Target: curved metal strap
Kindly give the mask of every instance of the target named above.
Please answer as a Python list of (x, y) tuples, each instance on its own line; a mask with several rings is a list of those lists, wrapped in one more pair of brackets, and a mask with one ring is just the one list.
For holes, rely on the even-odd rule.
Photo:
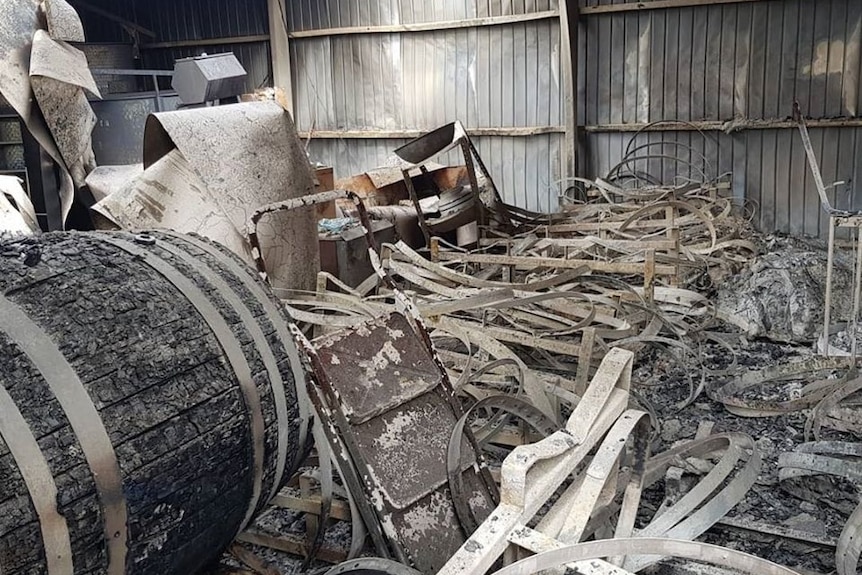
[(47, 462), (25, 419), (6, 389), (0, 384), (0, 411), (3, 415), (0, 419), (0, 436), (8, 447), (28, 490), (30, 498), (38, 516), (45, 554), (48, 575), (74, 575), (70, 536), (66, 520), (57, 510), (57, 487)]
[(103, 235), (101, 239), (132, 255), (139, 257), (143, 262), (161, 275), (181, 292), (202, 317), (217, 339), (239, 383), (249, 414), (253, 448), (253, 465), (254, 471), (252, 495), (240, 532), (249, 524), (258, 505), (261, 496), (264, 456), (264, 432), (265, 428), (260, 397), (241, 345), (234, 335), (230, 327), (219, 311), (201, 289), (169, 263), (151, 252), (128, 241), (111, 236)]
[[(161, 233), (191, 244), (210, 255), (234, 274), (252, 294), (264, 309), (278, 336), (288, 357), (293, 375), (300, 420), (299, 425), (298, 447), (296, 457), (291, 466), (292, 471), (299, 467), (310, 429), (310, 401), (305, 384), (305, 375), (297, 346), (283, 315), (273, 302), (269, 295), (244, 267), (233, 258), (223, 253), (216, 247), (193, 236), (183, 235), (172, 231), (160, 230)], [(290, 423), (287, 419), (287, 405), (283, 385), (280, 389), (274, 384), (276, 406), (279, 417), (279, 444), (285, 455), (278, 460), (285, 461), (288, 445), (287, 436)], [(276, 494), (277, 490), (281, 483), (285, 469), (282, 465), (277, 473), (272, 496)], [(285, 439), (282, 444), (282, 433)]]
[(123, 490), (123, 482), (115, 451), (102, 420), (81, 380), (51, 338), (16, 305), (0, 295), (0, 316), (3, 320), (3, 329), (11, 340), (24, 352), (41, 374), (62, 408), (77, 439), (92, 474), (103, 511), (105, 536), (108, 553), (108, 575), (123, 575), (125, 571), (128, 533), (127, 522), (127, 508)]
[(761, 558), (738, 551), (700, 542), (660, 538), (622, 538), (586, 542), (541, 553), (517, 562), (498, 571), (492, 575), (531, 575), (571, 563), (590, 560), (613, 555), (643, 556), (656, 555), (685, 558), (733, 569), (754, 575), (800, 575), (796, 571)]
[(289, 426), (283, 380), (275, 357), (263, 331), (247, 306), (222, 277), (209, 267), (183, 250), (167, 242), (161, 242), (160, 246), (189, 265), (211, 283), (225, 300), (236, 312), (250, 333), (268, 374), (276, 409), (278, 440), (276, 476), (267, 500), (271, 500), (276, 494), (285, 468)]

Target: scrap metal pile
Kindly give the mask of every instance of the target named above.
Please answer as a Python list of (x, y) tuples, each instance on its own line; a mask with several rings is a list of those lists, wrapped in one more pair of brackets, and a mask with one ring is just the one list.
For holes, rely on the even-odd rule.
[[(400, 454), (413, 453), (424, 444), (430, 453), (420, 459), (390, 457), (386, 474), (372, 463), (345, 481), (355, 524), (378, 525), (375, 552), (428, 573), (485, 573), (504, 560), (503, 573), (531, 573), (563, 566), (576, 567), (579, 573), (621, 574), (638, 572), (669, 556), (709, 562), (751, 573), (794, 573), (798, 571), (734, 550), (696, 541), (717, 525), (756, 528), (728, 515), (768, 473), (757, 436), (731, 430), (712, 434), (714, 421), (701, 421), (692, 440), (668, 435), (644, 390), (654, 395), (660, 372), (673, 369), (689, 388), (672, 409), (681, 410), (710, 399), (724, 403), (730, 414), (766, 417), (795, 408), (812, 410), (812, 428), (824, 425), (850, 433), (858, 431), (858, 379), (844, 371), (847, 360), (807, 360), (830, 372), (788, 404), (752, 399), (753, 384), (808, 372), (794, 362), (760, 377), (737, 364), (740, 334), (717, 315), (712, 299), (716, 284), (746, 268), (762, 250), (759, 237), (721, 179), (663, 185), (639, 172), (618, 167), (607, 178), (580, 182), (580, 201), (571, 200), (558, 214), (538, 214), (501, 203), (490, 177), (477, 178), (484, 193), (487, 223), (472, 250), (430, 235), (425, 248), (412, 247), (404, 241), (378, 246), (377, 273), (353, 287), (326, 273), (320, 274), (317, 293), (283, 290), (278, 293), (309, 342), (309, 350), (356, 338), (371, 338), (397, 314), (412, 312), (415, 335), (428, 334), (427, 353), (438, 362), (444, 380), (433, 379), (430, 363), (426, 375), (457, 397), (461, 415), (449, 436), (441, 456), (434, 460), (439, 439), (429, 440), (427, 419), (410, 416), (413, 395), (390, 400), (405, 366), (400, 342), (387, 351), (383, 341), (352, 356), (374, 372), (320, 386), (320, 377), (343, 368), (339, 355), (317, 364), (317, 379), (308, 388), (330, 398), (316, 405), (329, 441), (318, 441), (343, 468), (362, 458), (362, 428), (349, 428), (337, 411), (351, 408), (348, 396), (370, 386), (389, 400), (363, 409), (385, 421), (373, 428), (385, 436), (420, 439)], [(855, 482), (855, 444), (834, 442), (802, 444), (781, 455), (778, 465), (783, 488), (796, 478), (834, 473)], [(854, 573), (859, 556), (858, 531), (862, 522), (856, 509), (835, 546), (839, 574)], [(449, 476), (437, 475), (400, 506), (390, 495), (436, 464)], [(500, 489), (466, 485), (458, 470), (489, 469)], [(404, 572), (398, 565), (360, 562), (341, 564), (336, 571)], [(631, 383), (632, 368), (659, 360), (667, 369), (648, 369), (636, 386)], [(424, 500), (439, 514), (398, 515)], [(461, 545), (450, 559), (437, 541), (446, 532), (446, 549)], [(635, 149), (623, 164), (634, 166), (642, 150)], [(371, 501), (364, 513), (357, 512), (357, 498)], [(393, 382), (378, 374), (388, 368), (395, 373)], [(360, 552), (355, 538), (349, 557)], [(710, 360), (723, 355), (720, 369)], [(462, 435), (472, 440), (458, 449)]]
[[(494, 380), (515, 372), (522, 381), (522, 390), (537, 407), (550, 411), (553, 405), (583, 394), (592, 373), (608, 351), (617, 348), (639, 351), (655, 347), (691, 370), (691, 392), (686, 403), (694, 401), (703, 389), (699, 347), (708, 342), (725, 344), (711, 329), (718, 324), (709, 297), (711, 283), (737, 272), (757, 254), (756, 236), (720, 182), (629, 188), (605, 180), (585, 182), (589, 202), (568, 204), (559, 214), (537, 214), (499, 203), (492, 219), (506, 226), (491, 226), (477, 248), (469, 251), (432, 236), (428, 250), (416, 250), (404, 241), (381, 245), (382, 266), (396, 280), (398, 289), (409, 295), (441, 344), (441, 355), (459, 390), (476, 379)], [(393, 303), (376, 274), (354, 288), (324, 273), (317, 293), (282, 292), (283, 299), (297, 323), (316, 326), (322, 333), (337, 328), (350, 328), (391, 311)], [(498, 365), (483, 369), (482, 358), (500, 361)]]

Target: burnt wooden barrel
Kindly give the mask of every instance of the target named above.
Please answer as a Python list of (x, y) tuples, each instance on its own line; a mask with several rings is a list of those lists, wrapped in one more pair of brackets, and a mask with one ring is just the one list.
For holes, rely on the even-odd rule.
[(308, 414), (296, 391), (303, 375), (285, 314), (255, 273), (223, 248), (196, 237), (156, 232), (140, 235), (125, 233), (65, 233), (0, 243), (0, 574), (100, 574), (189, 575), (212, 563), (264, 506), (301, 461)]

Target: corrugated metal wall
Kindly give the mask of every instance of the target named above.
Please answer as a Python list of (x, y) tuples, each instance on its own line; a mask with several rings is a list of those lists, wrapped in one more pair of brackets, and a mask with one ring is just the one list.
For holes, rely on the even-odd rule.
[[(92, 4), (155, 32), (156, 39), (141, 35), (141, 68), (173, 70), (175, 59), (209, 53), (234, 52), (249, 74), (247, 89), (252, 90), (272, 83), (270, 49), (268, 41), (233, 43), (221, 41), (230, 38), (269, 35), (267, 0), (87, 0)], [(88, 42), (131, 42), (131, 38), (119, 23), (79, 7), (85, 27)], [(150, 48), (146, 45), (167, 42), (195, 42), (194, 46)], [(207, 42), (219, 39), (217, 44)]]
[[(534, 21), (464, 29), (420, 32), (340, 35), (291, 39), (291, 60), (298, 127), (302, 131), (376, 131), (429, 130), (459, 118), (468, 128), (559, 126), (563, 124), (560, 71), (560, 27), (556, 17)], [(499, 1), (481, 2), (402, 0), (367, 2), (357, 0), (289, 1), (287, 17), (292, 31), (454, 20), (556, 10), (556, 1)], [(476, 144), (507, 200), (532, 209), (556, 209), (561, 167), (561, 133), (532, 136), (477, 136)], [(381, 166), (403, 139), (314, 139), (310, 148), (312, 160), (333, 165), (339, 178)]]
[[(813, 119), (858, 118), (862, 103), (862, 3), (858, 0), (773, 0), (709, 6), (582, 15), (580, 46), (580, 123), (591, 127), (582, 139), (585, 166), (590, 176), (604, 175), (620, 159), (633, 135), (610, 131), (609, 124), (640, 124), (662, 120), (705, 121), (775, 120), (791, 117), (793, 102), (799, 100), (803, 114)], [(822, 236), (827, 229), (799, 136), (795, 128), (701, 133), (688, 131), (641, 134), (637, 141), (667, 142), (664, 153), (681, 153), (682, 157), (705, 167), (710, 176), (732, 172), (734, 193), (756, 207), (756, 221), (763, 230)], [(841, 207), (862, 207), (862, 127), (830, 127), (812, 130), (812, 138), (827, 183), (842, 180), (850, 183), (833, 201)], [(676, 173), (676, 162), (653, 160), (648, 169), (670, 181)], [(582, 7), (619, 3), (589, 1)], [(677, 145), (691, 145), (696, 153)]]
[[(660, 120), (731, 122), (766, 121), (789, 118), (794, 100), (813, 119), (852, 118), (858, 123), (862, 106), (862, 0), (764, 0), (710, 6), (590, 13), (590, 8), (625, 3), (621, 0), (580, 0), (578, 83), (581, 168), (587, 176), (602, 176), (622, 157), (636, 127)], [(560, 29), (555, 18), (534, 21), (445, 31), (327, 36), (291, 39), (291, 58), (298, 127), (304, 131), (378, 131), (427, 130), (459, 118), (470, 128), (564, 125), (560, 61)], [(685, 162), (654, 160), (643, 166), (669, 180), (702, 171), (711, 176), (732, 172), (734, 194), (757, 208), (756, 221), (763, 230), (818, 235), (827, 229), (798, 135), (790, 128), (640, 133), (636, 142), (666, 142), (663, 151), (682, 155)], [(482, 0), (426, 2), (422, 0), (283, 0), (290, 31), (447, 21), (558, 10), (558, 0)], [(266, 0), (153, 0), (149, 2), (99, 0), (105, 8), (158, 32), (160, 42), (268, 34)], [(525, 137), (477, 137), (478, 146), (508, 200), (533, 209), (554, 209), (560, 185), (562, 133)], [(862, 126), (814, 128), (811, 134), (827, 181), (849, 181), (834, 200), (840, 207), (862, 207)], [(314, 139), (310, 145), (311, 159), (334, 165), (340, 177), (382, 165), (391, 151), (406, 140), (396, 139)], [(176, 57), (234, 49), (250, 72), (250, 88), (270, 81), (269, 45), (253, 44), (144, 50), (144, 66), (168, 68)], [(88, 32), (95, 41), (123, 41), (129, 38), (117, 25), (87, 14)]]

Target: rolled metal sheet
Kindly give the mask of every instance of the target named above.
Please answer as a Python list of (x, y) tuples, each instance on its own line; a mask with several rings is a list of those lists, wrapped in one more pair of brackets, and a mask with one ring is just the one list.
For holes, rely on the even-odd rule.
[[(290, 115), (276, 102), (266, 101), (154, 114), (147, 121), (144, 143), (144, 165), (146, 170), (174, 149), (179, 150), (212, 198), (212, 203), (243, 239), (247, 234), (246, 223), (250, 213), (262, 206), (314, 193), (314, 180), (308, 160)], [(269, 216), (259, 224), (259, 234), (270, 277), (275, 287), (314, 291), (319, 265), (316, 218), (313, 207)], [(176, 228), (180, 231), (197, 231), (209, 237), (205, 230)]]

